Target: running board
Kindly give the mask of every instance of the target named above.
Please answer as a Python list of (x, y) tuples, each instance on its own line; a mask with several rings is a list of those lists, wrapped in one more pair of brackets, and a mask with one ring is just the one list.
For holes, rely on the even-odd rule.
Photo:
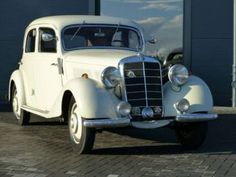
[(38, 115), (43, 117), (47, 118), (51, 117), (49, 115), (50, 112), (45, 110), (41, 110), (36, 108), (30, 107), (26, 105), (24, 105), (20, 108), (28, 112)]

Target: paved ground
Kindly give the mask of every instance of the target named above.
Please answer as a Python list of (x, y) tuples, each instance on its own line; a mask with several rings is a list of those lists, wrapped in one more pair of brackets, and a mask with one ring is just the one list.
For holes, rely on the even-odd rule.
[(59, 177), (63, 176), (67, 177), (71, 176), (88, 177), (92, 176), (103, 177), (149, 177), (153, 176), (168, 177), (201, 177), (224, 177), (222, 176), (232, 177), (236, 177), (236, 117), (229, 115), (222, 116), (219, 120), (210, 123), (208, 137), (205, 143), (199, 150), (191, 152), (186, 152), (176, 142), (174, 134), (172, 131), (166, 128), (154, 130), (140, 130), (134, 129), (130, 130), (124, 129), (113, 132), (106, 131), (98, 134), (95, 145), (95, 149), (91, 155), (76, 155), (71, 149), (68, 139), (68, 133), (67, 126), (51, 121), (44, 122), (44, 119), (34, 117), (32, 121), (31, 125), (23, 127), (17, 125), (11, 113), (0, 113), (0, 177), (40, 177), (51, 176)]

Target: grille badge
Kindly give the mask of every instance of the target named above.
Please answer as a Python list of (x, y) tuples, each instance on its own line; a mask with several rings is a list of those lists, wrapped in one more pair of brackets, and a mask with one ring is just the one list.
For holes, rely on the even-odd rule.
[(134, 72), (130, 70), (127, 72), (127, 77), (132, 78), (136, 78), (136, 76)]

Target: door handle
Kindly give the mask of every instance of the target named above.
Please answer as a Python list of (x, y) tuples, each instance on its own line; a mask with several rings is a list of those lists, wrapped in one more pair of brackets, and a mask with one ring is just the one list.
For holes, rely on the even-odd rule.
[(63, 68), (63, 62), (61, 58), (57, 58), (57, 63), (52, 63), (51, 66), (55, 66), (59, 68), (58, 69), (59, 74), (63, 74), (64, 73)]
[(58, 66), (58, 64), (56, 63), (52, 63), (51, 66)]

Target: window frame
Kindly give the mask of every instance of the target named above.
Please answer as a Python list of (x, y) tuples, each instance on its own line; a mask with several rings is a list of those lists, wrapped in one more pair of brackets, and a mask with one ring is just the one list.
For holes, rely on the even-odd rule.
[[(57, 40), (58, 42), (56, 32), (52, 27), (45, 26), (41, 26), (39, 27), (38, 28), (38, 42), (37, 40), (38, 48), (37, 46), (38, 50), (38, 53), (40, 53), (53, 54), (58, 53), (58, 47)], [(41, 33), (42, 35), (41, 30), (44, 29), (48, 29), (53, 31), (55, 36), (55, 40), (54, 38), (55, 42), (55, 53), (54, 51), (52, 52), (42, 51), (41, 48)]]
[[(33, 29), (29, 29), (29, 31), (28, 31), (25, 39), (24, 52), (24, 53), (28, 53), (26, 54), (31, 53), (36, 53), (37, 45), (36, 47), (37, 41), (37, 28), (31, 28)], [(28, 49), (28, 40), (29, 34), (33, 31), (35, 31), (36, 35), (35, 33), (34, 39), (35, 37), (34, 42), (34, 51), (27, 51)]]
[[(115, 24), (73, 24), (71, 25), (65, 26), (61, 31), (61, 41), (63, 50), (66, 51), (80, 50), (85, 49), (111, 49), (126, 50), (138, 52), (144, 51), (145, 46), (143, 45), (145, 44), (144, 39), (142, 32), (137, 28), (131, 26), (123, 25), (119, 25), (119, 26)], [(136, 32), (140, 40), (140, 49), (138, 50), (133, 49), (125, 47), (102, 47), (104, 46), (98, 47), (80, 47), (71, 49), (67, 49), (65, 45), (64, 38), (64, 34), (65, 30), (70, 29), (68, 28), (79, 27), (97, 27), (95, 26), (102, 27), (111, 27), (128, 29), (132, 30)]]

